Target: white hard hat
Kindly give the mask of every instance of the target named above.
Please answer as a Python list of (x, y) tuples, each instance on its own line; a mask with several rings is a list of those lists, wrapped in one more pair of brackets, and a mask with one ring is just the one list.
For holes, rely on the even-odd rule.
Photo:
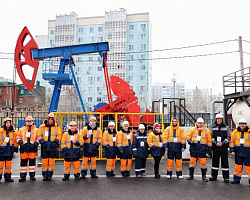
[(218, 113), (215, 118), (218, 119), (218, 118), (222, 118), (223, 120), (223, 115), (219, 113)]
[(121, 124), (124, 125), (128, 125), (129, 127), (129, 122), (127, 121), (125, 121)]
[(247, 122), (244, 118), (240, 118), (239, 120), (239, 124), (242, 123), (248, 124), (247, 123)]
[(139, 129), (145, 129), (145, 126), (142, 124), (140, 124), (138, 128)]
[(111, 120), (108, 124), (108, 126), (115, 126), (115, 123), (112, 121)]
[(204, 123), (204, 121), (200, 116), (197, 120), (197, 122)]

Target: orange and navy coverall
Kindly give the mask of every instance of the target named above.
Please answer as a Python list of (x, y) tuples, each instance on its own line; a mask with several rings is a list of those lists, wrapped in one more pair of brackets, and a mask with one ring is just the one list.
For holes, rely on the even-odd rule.
[[(168, 155), (167, 164), (167, 175), (173, 176), (172, 175), (174, 160), (175, 158), (176, 164), (176, 172), (177, 176), (182, 176), (182, 148), (186, 149), (186, 138), (185, 134), (184, 129), (179, 126), (179, 122), (177, 118), (172, 118), (170, 125), (170, 126), (165, 129), (165, 133), (163, 135), (163, 142), (164, 148), (168, 148), (167, 157)], [(176, 119), (177, 121), (177, 125), (175, 126), (173, 126), (173, 119)]]
[(132, 163), (132, 153), (133, 133), (129, 131), (131, 130), (126, 131), (123, 129), (117, 133), (117, 145), (119, 149), (120, 155), (120, 160), (121, 164), (120, 168), (122, 176), (125, 177), (130, 176), (130, 172)]
[(118, 152), (117, 145), (117, 133), (115, 129), (114, 128), (113, 132), (109, 129), (108, 129), (104, 132), (103, 137), (102, 144), (103, 144), (105, 152), (105, 157), (107, 158), (106, 169), (106, 173), (107, 177), (115, 176), (114, 175), (115, 165), (116, 161), (116, 157)]
[(165, 152), (165, 150), (163, 146), (163, 143), (162, 132), (159, 133), (155, 132), (150, 132), (152, 133), (149, 133), (147, 140), (148, 145), (150, 149), (151, 154), (154, 158), (155, 163), (154, 164), (154, 171), (155, 175), (159, 174), (159, 167), (162, 156), (164, 156)]
[(55, 123), (51, 125), (48, 124), (46, 119), (43, 124), (39, 127), (38, 134), (38, 140), (41, 145), (41, 149), (42, 167), (42, 174), (44, 178), (50, 178), (53, 176), (53, 172), (55, 167), (55, 159), (57, 151), (57, 148), (61, 139), (61, 131), (59, 126)]
[[(16, 142), (16, 133), (12, 125), (11, 125), (8, 130), (7, 128), (4, 124), (0, 129), (0, 180), (2, 179), (3, 169), (4, 168), (4, 178), (7, 180), (11, 179), (11, 173), (12, 161), (12, 157), (14, 152), (18, 152), (18, 145)], [(5, 165), (5, 169), (4, 166), (4, 164)]]
[(189, 167), (190, 169), (194, 169), (196, 165), (197, 159), (198, 158), (199, 158), (200, 166), (202, 172), (204, 173), (207, 171), (206, 152), (212, 149), (212, 143), (210, 130), (205, 127), (205, 125), (200, 129), (199, 130), (196, 123), (195, 126), (195, 127), (190, 129), (190, 130), (187, 136), (187, 141), (190, 145), (190, 160)]
[(30, 177), (35, 177), (36, 167), (37, 145), (38, 147), (39, 143), (37, 141), (37, 133), (38, 129), (36, 128), (35, 124), (29, 126), (25, 124), (22, 128), (20, 128), (17, 134), (17, 141), (20, 146), (20, 155), (21, 159), (20, 168), (20, 176), (22, 179), (26, 178), (27, 174), (27, 167), (29, 163), (29, 173)]
[[(102, 130), (96, 126), (95, 127), (91, 127), (89, 124), (88, 126), (83, 128), (82, 133), (84, 141), (84, 154), (82, 164), (82, 169), (81, 173), (82, 177), (85, 177), (87, 174), (88, 168), (88, 164), (90, 158), (90, 172), (91, 176), (95, 176), (96, 174), (96, 157), (98, 153), (98, 150), (99, 146), (102, 142)], [(91, 135), (88, 139), (88, 135), (91, 134)]]
[(243, 164), (245, 165), (245, 170), (248, 176), (249, 180), (249, 185), (250, 183), (250, 134), (249, 132), (250, 130), (248, 126), (246, 126), (246, 128), (242, 131), (240, 127), (236, 127), (238, 128), (234, 130), (231, 136), (230, 147), (230, 152), (235, 152), (235, 169), (234, 176), (233, 178), (235, 182), (240, 182), (242, 174)]
[[(73, 164), (73, 168), (74, 176), (76, 177), (80, 177), (80, 170), (81, 172), (80, 165), (80, 160), (79, 160), (81, 156), (80, 153), (80, 146), (84, 145), (83, 144), (83, 139), (82, 134), (77, 131), (77, 130), (73, 133), (72, 134), (71, 130), (69, 130), (63, 134), (61, 142), (61, 148), (64, 153), (64, 176), (65, 178), (69, 178), (71, 169), (71, 163)], [(77, 143), (73, 143), (73, 140), (77, 141), (75, 142)]]

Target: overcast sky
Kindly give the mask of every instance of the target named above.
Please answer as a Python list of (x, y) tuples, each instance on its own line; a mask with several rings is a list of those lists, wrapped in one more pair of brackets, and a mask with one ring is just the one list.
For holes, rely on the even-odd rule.
[[(14, 52), (16, 41), (23, 27), (27, 26), (33, 35), (47, 35), (49, 19), (55, 19), (55, 15), (66, 14), (70, 14), (70, 12), (76, 12), (79, 17), (104, 16), (105, 11), (113, 10), (121, 8), (125, 8), (128, 14), (149, 12), (152, 26), (152, 48), (153, 50), (196, 45), (229, 40), (236, 40), (238, 36), (242, 36), (244, 40), (250, 41), (250, 0), (159, 0), (155, 1), (137, 0), (107, 0), (103, 1), (97, 0), (86, 1), (80, 0), (73, 0), (69, 1), (65, 0), (9, 0), (0, 2), (0, 52)], [(162, 83), (171, 82), (171, 78), (175, 72), (177, 77), (177, 82), (185, 83), (187, 89), (198, 87), (203, 88), (213, 89), (213, 94), (217, 94), (222, 92), (222, 76), (240, 69), (239, 53), (233, 53), (229, 54), (203, 57), (156, 60), (152, 62), (153, 74), (153, 82), (157, 81)], [(178, 50), (157, 52), (152, 53), (153, 58), (179, 57), (189, 55), (196, 55), (225, 52), (238, 51), (238, 41), (234, 41), (226, 43), (201, 47)], [(0, 59), (0, 64), (1, 76), (12, 78), (13, 61)], [(250, 54), (244, 54), (244, 67), (250, 66)], [(243, 42), (243, 50), (250, 53), (250, 43)], [(12, 56), (0, 53), (0, 58)]]

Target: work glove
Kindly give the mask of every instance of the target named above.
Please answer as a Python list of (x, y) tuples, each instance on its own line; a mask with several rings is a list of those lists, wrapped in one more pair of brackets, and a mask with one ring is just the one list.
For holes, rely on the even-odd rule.
[(59, 140), (57, 139), (55, 139), (54, 142), (58, 145), (59, 144)]
[(189, 138), (188, 140), (187, 138), (187, 143), (190, 145), (192, 142), (193, 141)]
[(21, 141), (20, 139), (18, 142), (19, 145), (22, 145), (23, 143), (22, 139)]
[(80, 146), (80, 143), (81, 142), (77, 141), (74, 143), (76, 146)]
[(46, 142), (42, 139), (40, 139), (39, 142), (41, 145)]

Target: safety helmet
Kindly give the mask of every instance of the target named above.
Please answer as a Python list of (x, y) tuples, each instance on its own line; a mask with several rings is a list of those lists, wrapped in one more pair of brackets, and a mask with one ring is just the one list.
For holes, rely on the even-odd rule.
[(26, 121), (33, 121), (33, 117), (31, 116), (27, 116), (25, 120)]
[(204, 123), (204, 122), (203, 118), (199, 117), (197, 120), (198, 123)]
[(239, 124), (242, 123), (248, 124), (247, 123), (246, 119), (242, 118), (239, 119)]
[(96, 117), (92, 116), (91, 117), (89, 121), (97, 121)]
[(218, 119), (218, 118), (222, 118), (223, 120), (223, 115), (219, 113), (218, 113), (215, 118)]
[(77, 123), (75, 121), (71, 121), (69, 125), (70, 126), (77, 126)]
[(54, 118), (55, 117), (54, 113), (49, 113), (48, 116), (48, 118)]
[(153, 126), (153, 130), (155, 130), (157, 128), (161, 128), (161, 125), (157, 123), (156, 122)]
[(111, 120), (108, 124), (108, 126), (115, 126), (115, 123), (112, 121)]
[(142, 124), (140, 124), (138, 128), (139, 129), (145, 129), (145, 126)]
[(3, 122), (6, 123), (8, 121), (10, 121), (12, 124), (12, 119), (8, 117), (6, 117)]
[(124, 121), (122, 124), (124, 127), (125, 125), (129, 126), (129, 122), (128, 121)]

